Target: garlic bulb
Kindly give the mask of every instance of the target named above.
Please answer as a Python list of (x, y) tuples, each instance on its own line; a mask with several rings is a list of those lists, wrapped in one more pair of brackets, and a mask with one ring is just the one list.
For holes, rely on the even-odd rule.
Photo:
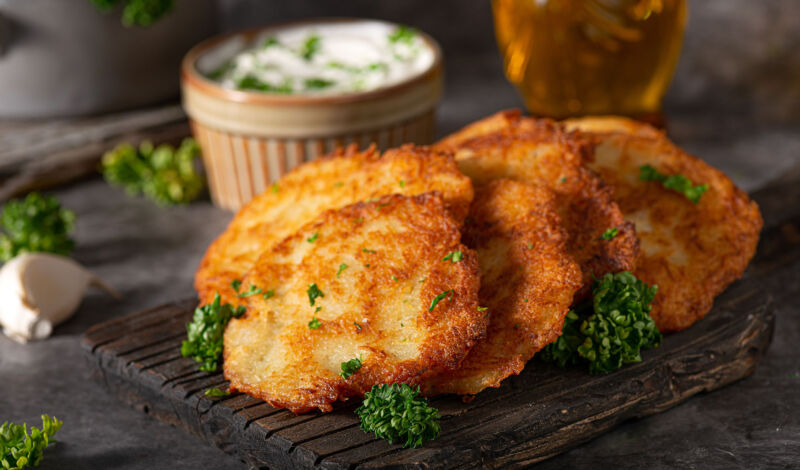
[(79, 264), (69, 258), (45, 253), (26, 253), (13, 258), (0, 269), (0, 323), (5, 334), (11, 338), (23, 343), (32, 339), (43, 339), (50, 336), (53, 327), (71, 317), (79, 305), (87, 288), (91, 285), (97, 285), (116, 297), (117, 293), (94, 276)]

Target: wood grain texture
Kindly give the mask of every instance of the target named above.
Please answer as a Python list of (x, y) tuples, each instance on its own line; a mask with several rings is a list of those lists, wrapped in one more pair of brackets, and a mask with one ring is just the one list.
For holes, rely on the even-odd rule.
[(698, 393), (714, 390), (751, 374), (770, 342), (774, 325), (773, 304), (755, 279), (748, 279), (735, 284), (717, 300), (714, 310), (702, 321), (686, 331), (666, 336), (662, 346), (644, 353), (644, 361), (608, 375), (592, 376), (577, 368), (562, 370), (535, 360), (519, 375), (465, 403), (455, 396), (434, 397), (431, 403), (443, 413), (441, 437), (417, 449), (401, 449), (363, 432), (353, 411), (357, 403), (338, 405), (333, 412), (298, 415), (277, 409), (241, 393), (222, 398), (205, 398), (205, 389), (227, 385), (221, 374), (200, 373), (193, 361), (180, 356), (180, 344), (196, 301), (190, 298), (94, 326), (85, 334), (82, 344), (94, 377), (122, 401), (162, 421), (182, 428), (229, 453), (235, 453), (253, 468), (498, 468), (519, 467), (549, 458), (597, 436), (624, 421), (662, 412)]

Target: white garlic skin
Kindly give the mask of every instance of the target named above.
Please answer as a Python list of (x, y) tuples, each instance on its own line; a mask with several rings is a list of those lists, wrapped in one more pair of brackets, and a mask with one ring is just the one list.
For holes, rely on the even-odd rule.
[(113, 291), (104, 285), (87, 270), (70, 258), (46, 253), (26, 253), (13, 258), (0, 269), (0, 322), (6, 335), (22, 343), (32, 339), (43, 339), (49, 337), (54, 327), (71, 317), (77, 309), (87, 288), (92, 284), (99, 285), (116, 296)]

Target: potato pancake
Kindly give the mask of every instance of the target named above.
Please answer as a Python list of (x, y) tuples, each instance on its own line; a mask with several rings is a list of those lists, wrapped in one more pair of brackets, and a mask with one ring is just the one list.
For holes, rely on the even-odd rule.
[(230, 322), (224, 336), (224, 372), (232, 388), (298, 413), (316, 408), (328, 412), (335, 401), (363, 395), (375, 384), (398, 382), (416, 384), (431, 376), (456, 368), (476, 342), (486, 334), (487, 313), (478, 309), (479, 270), (476, 253), (460, 243), (459, 225), (437, 193), (414, 196), (391, 195), (372, 202), (362, 202), (326, 212), (260, 256), (242, 285), (259, 293), (247, 297), (247, 314)]
[(470, 213), (470, 222), (464, 227), (464, 243), (476, 250), (482, 278), (478, 299), (490, 314), (486, 338), (475, 345), (457, 370), (434, 377), (426, 383), (426, 394), (450, 393), (475, 394), (488, 387), (499, 387), (502, 380), (513, 374), (519, 374), (533, 355), (559, 336), (574, 295), (582, 284), (581, 270), (567, 251), (567, 234), (557, 213), (554, 194), (547, 189), (500, 178), (478, 189)]
[[(704, 316), (712, 307), (713, 299), (742, 274), (754, 254), (763, 222), (757, 205), (724, 174), (678, 148), (661, 133), (650, 126), (623, 118), (602, 117), (567, 120), (565, 124), (571, 129), (578, 129), (596, 142), (594, 159), (588, 163), (611, 186), (626, 219), (635, 223), (641, 249), (635, 273), (642, 281), (659, 286), (651, 314), (661, 332), (676, 331), (686, 328)], [(642, 165), (650, 165), (665, 175), (683, 175), (695, 185), (707, 184), (708, 188), (696, 204), (680, 193), (666, 188), (656, 181), (643, 181), (640, 177)]]
[[(560, 124), (544, 119), (524, 118), (514, 111), (505, 111), (477, 122), (437, 143), (434, 148), (453, 150), (460, 169), (472, 179), (475, 185), (480, 186), (500, 178), (506, 178), (546, 188), (554, 192), (558, 211), (568, 234), (568, 250), (582, 269), (584, 284), (574, 300), (578, 301), (589, 295), (593, 276), (600, 277), (606, 273), (633, 269), (638, 249), (638, 243), (633, 225), (625, 220), (609, 189), (597, 175), (584, 164), (585, 154), (591, 152), (591, 146), (567, 132)], [(608, 241), (601, 236), (609, 229), (617, 229), (617, 235)]]
[(195, 276), (195, 287), (202, 303), (210, 303), (217, 292), (225, 303), (241, 304), (230, 284), (235, 279), (241, 280), (260, 254), (291, 234), (325, 210), (339, 207), (389, 194), (415, 195), (433, 191), (440, 192), (446, 207), (460, 224), (466, 214), (473, 196), (473, 190), (469, 179), (460, 173), (451, 156), (434, 152), (427, 148), (408, 145), (381, 153), (372, 148), (359, 153), (354, 146), (303, 165), (288, 174), (270, 189), (255, 198), (239, 211), (227, 228), (209, 247)]

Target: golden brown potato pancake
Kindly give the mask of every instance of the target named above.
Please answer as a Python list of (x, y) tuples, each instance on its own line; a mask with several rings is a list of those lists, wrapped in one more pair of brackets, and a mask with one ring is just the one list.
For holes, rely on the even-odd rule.
[(478, 189), (469, 216), (471, 221), (464, 227), (464, 243), (476, 250), (482, 278), (479, 296), (480, 305), (488, 308), (490, 315), (486, 338), (475, 345), (457, 370), (434, 377), (426, 385), (426, 394), (450, 393), (475, 394), (488, 387), (499, 387), (502, 380), (513, 374), (519, 374), (533, 355), (559, 336), (573, 297), (582, 284), (581, 270), (567, 251), (567, 236), (557, 212), (553, 193), (547, 189), (500, 178)]
[[(596, 142), (594, 158), (589, 164), (611, 186), (626, 219), (635, 223), (641, 249), (635, 273), (642, 281), (659, 286), (651, 314), (661, 332), (681, 330), (703, 317), (712, 308), (713, 300), (729, 284), (740, 277), (754, 254), (763, 222), (757, 205), (724, 174), (678, 148), (660, 132), (647, 125), (623, 118), (599, 117), (568, 120), (564, 123), (571, 129), (578, 129)], [(709, 188), (695, 205), (680, 193), (664, 188), (659, 182), (640, 180), (640, 166), (650, 164), (665, 175), (682, 174), (696, 184), (707, 184)]]
[[(569, 133), (559, 124), (549, 120), (521, 117), (518, 111), (504, 111), (472, 124), (436, 144), (435, 148), (454, 151), (459, 168), (479, 186), (500, 178), (506, 178), (546, 188), (554, 192), (559, 214), (568, 233), (568, 250), (582, 269), (584, 285), (576, 296), (576, 302), (589, 294), (593, 276), (600, 277), (606, 273), (633, 269), (638, 249), (638, 243), (633, 225), (625, 220), (609, 189), (597, 175), (584, 164), (585, 154), (591, 152), (591, 146)], [(604, 232), (615, 227), (619, 234), (609, 241), (601, 238)]]
[[(485, 335), (488, 314), (478, 309), (479, 270), (476, 253), (461, 244), (458, 221), (451, 215), (437, 193), (411, 196), (387, 195), (374, 202), (361, 202), (325, 213), (261, 255), (242, 284), (254, 285), (271, 295), (257, 294), (247, 298), (247, 313), (240, 319), (231, 320), (224, 335), (224, 372), (232, 388), (265, 400), (273, 405), (301, 412), (316, 408), (329, 412), (332, 402), (363, 394), (376, 384), (399, 382), (416, 384), (431, 376), (457, 367), (472, 346)], [(342, 363), (359, 357), (364, 365), (348, 379), (339, 375)], [(460, 253), (458, 263), (442, 259), (455, 252)]]
[(395, 193), (413, 195), (439, 190), (447, 208), (460, 224), (466, 214), (473, 196), (473, 190), (469, 179), (460, 173), (451, 156), (434, 152), (427, 148), (408, 145), (379, 154), (373, 147), (360, 153), (351, 147), (315, 161), (301, 166), (285, 176), (280, 182), (257, 197), (241, 209), (226, 229), (209, 247), (195, 276), (195, 287), (202, 303), (210, 303), (217, 292), (221, 295), (223, 302), (237, 304), (241, 302), (230, 286), (232, 280), (242, 278), (261, 253), (292, 233), (327, 209), (338, 208), (355, 202)]

